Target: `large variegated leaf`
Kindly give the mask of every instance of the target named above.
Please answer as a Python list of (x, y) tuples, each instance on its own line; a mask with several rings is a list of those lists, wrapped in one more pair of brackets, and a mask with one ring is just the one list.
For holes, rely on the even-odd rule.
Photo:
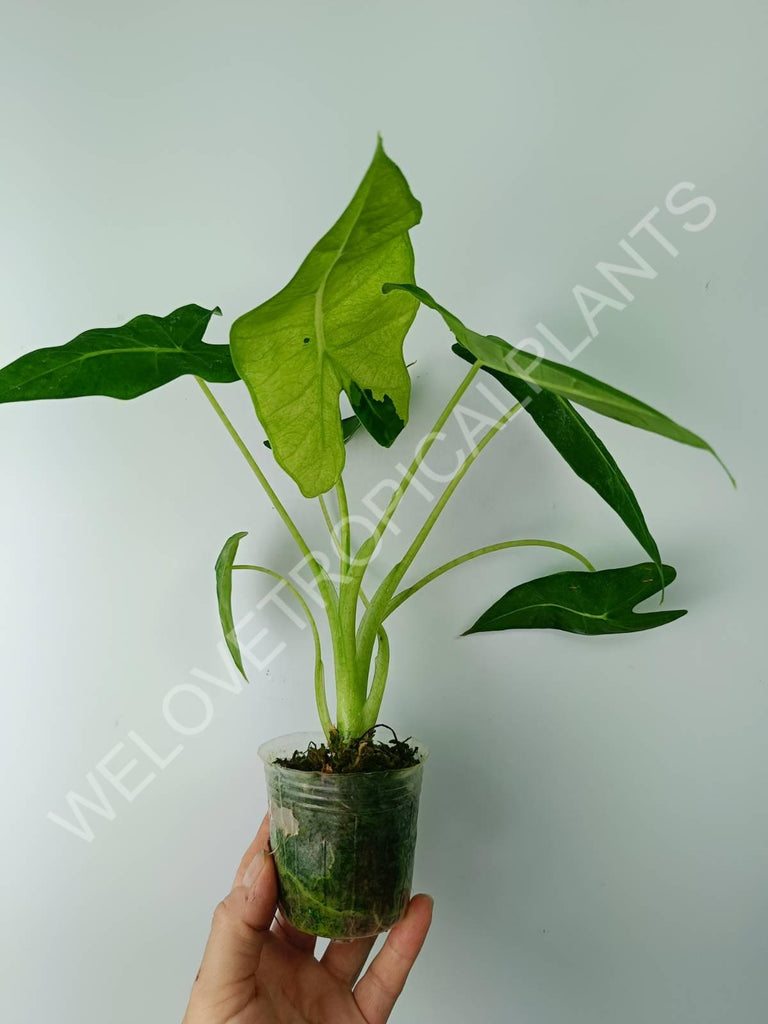
[(0, 370), (0, 402), (12, 402), (100, 395), (120, 399), (132, 399), (167, 383), (184, 374), (192, 374), (213, 382), (232, 382), (239, 379), (230, 355), (229, 346), (204, 344), (202, 338), (212, 315), (221, 313), (218, 308), (211, 310), (192, 304), (179, 308), (164, 317), (141, 314), (120, 327), (89, 329), (66, 344), (37, 350), (24, 355)]
[(327, 234), (315, 245), (291, 281), (276, 295), (234, 322), (230, 335), (233, 361), (249, 391), (278, 463), (292, 476), (305, 496), (312, 497), (327, 491), (336, 483), (344, 464), (344, 447), (339, 409), (339, 395), (344, 390), (363, 425), (381, 445), (390, 445), (407, 421), (411, 385), (403, 356), (403, 342), (419, 306), (414, 297), (403, 292), (392, 300), (382, 296), (382, 283), (393, 278), (413, 282), (413, 252), (408, 232), (421, 218), (421, 208), (398, 167), (388, 158), (379, 142), (373, 161), (345, 212)]

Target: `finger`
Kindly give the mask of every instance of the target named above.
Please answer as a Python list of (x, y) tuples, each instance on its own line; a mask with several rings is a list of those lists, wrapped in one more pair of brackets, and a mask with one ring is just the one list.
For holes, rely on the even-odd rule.
[(375, 942), (376, 936), (348, 942), (332, 941), (328, 946), (320, 961), (330, 974), (344, 984), (351, 988), (360, 973)]
[(317, 936), (306, 933), (296, 928), (287, 921), (279, 909), (271, 928), (272, 932), (276, 937), (303, 952), (313, 954), (316, 946)]
[[(303, 951), (313, 952), (316, 944), (316, 937), (300, 931), (288, 923), (279, 911), (270, 930), (280, 939)], [(242, 860), (235, 878), (235, 886), (241, 883), (246, 870), (256, 853), (267, 847), (269, 840), (269, 812), (263, 819), (255, 838)]]
[(272, 858), (260, 850), (243, 876), (244, 884), (235, 887), (216, 909), (198, 980), (203, 990), (210, 985), (218, 988), (253, 976), (258, 967), (262, 949), (275, 913), (277, 901), (277, 881)]
[(233, 887), (241, 885), (245, 871), (258, 852), (268, 847), (269, 843), (269, 813), (267, 812), (261, 822), (255, 838), (244, 855), (241, 861), (233, 883)]
[(391, 930), (383, 946), (355, 988), (354, 997), (367, 1024), (384, 1024), (388, 1019), (393, 1007), (403, 988), (415, 960), (424, 942), (431, 923), (433, 902), (430, 896), (419, 895), (412, 898), (405, 916)]

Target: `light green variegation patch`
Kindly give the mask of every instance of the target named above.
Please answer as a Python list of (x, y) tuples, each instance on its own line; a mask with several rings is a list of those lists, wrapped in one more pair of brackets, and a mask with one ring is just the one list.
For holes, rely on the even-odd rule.
[(383, 282), (394, 278), (413, 283), (414, 261), (408, 230), (420, 221), (421, 209), (399, 168), (389, 159), (379, 141), (373, 161), (349, 205), (331, 230), (314, 246), (291, 281), (275, 296), (235, 321), (231, 330), (231, 351), (236, 368), (248, 387), (278, 463), (290, 474), (306, 497), (318, 496), (335, 485), (344, 465), (344, 447), (339, 410), (339, 394), (345, 391), (363, 425), (381, 445), (389, 446), (407, 421), (411, 385), (403, 356), (403, 342), (419, 305), (413, 297), (404, 293), (387, 298), (382, 293)]

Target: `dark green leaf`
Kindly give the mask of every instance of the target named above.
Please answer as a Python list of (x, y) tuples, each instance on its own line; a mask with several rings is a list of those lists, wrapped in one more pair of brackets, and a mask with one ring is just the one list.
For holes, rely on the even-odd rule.
[(202, 338), (212, 315), (221, 313), (218, 307), (212, 311), (191, 303), (163, 317), (143, 314), (116, 328), (99, 328), (86, 331), (64, 345), (36, 350), (20, 357), (0, 371), (0, 402), (11, 402), (101, 395), (119, 399), (131, 399), (157, 388), (184, 374), (192, 374), (213, 382), (232, 382), (238, 379), (227, 345), (203, 344)]
[(349, 394), (352, 407), (357, 415), (358, 422), (383, 446), (390, 447), (405, 425), (389, 395), (385, 395), (382, 400), (377, 400), (370, 389), (361, 390), (353, 380)]
[[(632, 489), (610, 453), (597, 435), (569, 402), (558, 394), (541, 389), (537, 391), (524, 380), (500, 371), (484, 367), (524, 408), (578, 476), (592, 487), (618, 514), (650, 557), (660, 568), (661, 560), (657, 545), (648, 528), (642, 511)], [(453, 351), (468, 362), (475, 363), (475, 357), (458, 343), (453, 345)]]
[(215, 569), (218, 606), (220, 619), (226, 643), (235, 664), (243, 676), (248, 681), (243, 665), (233, 618), (232, 605), (232, 573), (240, 541), (246, 536), (247, 532), (240, 532), (231, 536), (225, 543), (217, 559)]
[(353, 385), (371, 396), (363, 417), (363, 408), (354, 409), (379, 444), (391, 444), (393, 428), (401, 429), (408, 419), (410, 381), (403, 355), (403, 342), (419, 306), (412, 296), (401, 293), (393, 305), (382, 296), (381, 285), (392, 276), (413, 282), (413, 252), (408, 232), (421, 219), (421, 208), (396, 164), (388, 158), (380, 141), (372, 162), (350, 204), (330, 231), (314, 246), (291, 281), (279, 293), (234, 322), (231, 332), (232, 357), (247, 387), (278, 462), (297, 483), (305, 496), (313, 497), (333, 488), (343, 468), (345, 456), (339, 411), (339, 397), (342, 389), (353, 402)]
[[(662, 582), (654, 564), (650, 563), (593, 572), (577, 571), (564, 571), (528, 582), (511, 589), (482, 615), (463, 635), (486, 631), (529, 628), (551, 628), (579, 634), (594, 635), (633, 632), (653, 628), (675, 620), (687, 613), (683, 610), (658, 611), (639, 614), (633, 612), (633, 607), (662, 590)], [(672, 566), (663, 565), (663, 585), (667, 586), (675, 579), (676, 573)]]
[(345, 443), (353, 436), (354, 436), (362, 425), (360, 419), (355, 415), (353, 415), (342, 419), (342, 431), (343, 439)]
[(524, 350), (513, 347), (502, 339), (491, 335), (481, 335), (467, 328), (460, 320), (439, 304), (424, 290), (409, 283), (384, 285), (384, 291), (401, 290), (415, 296), (423, 303), (439, 313), (460, 344), (485, 366), (525, 381), (535, 388), (542, 388), (612, 418), (711, 453), (723, 467), (734, 485), (735, 481), (717, 454), (705, 440), (644, 403), (610, 386), (571, 367), (538, 357)]

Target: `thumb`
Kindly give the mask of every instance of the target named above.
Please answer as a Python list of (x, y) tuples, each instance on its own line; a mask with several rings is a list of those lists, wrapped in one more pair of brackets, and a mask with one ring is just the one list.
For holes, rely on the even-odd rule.
[(257, 852), (245, 871), (242, 880), (216, 908), (198, 979), (198, 988), (208, 991), (252, 977), (258, 966), (265, 939), (268, 935), (277, 905), (277, 881), (273, 860), (266, 849)]

